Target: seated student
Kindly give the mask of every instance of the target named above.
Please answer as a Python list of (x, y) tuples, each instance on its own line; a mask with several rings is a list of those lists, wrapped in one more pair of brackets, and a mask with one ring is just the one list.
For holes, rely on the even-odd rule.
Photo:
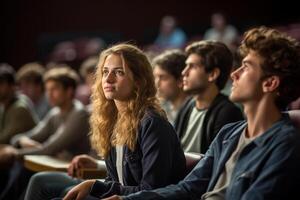
[[(90, 149), (89, 141), (87, 137), (89, 130), (89, 114), (83, 105), (78, 101), (74, 100), (76, 85), (78, 80), (78, 76), (76, 72), (70, 68), (64, 67), (60, 68), (54, 68), (46, 72), (44, 78), (47, 97), (51, 105), (54, 106), (40, 123), (33, 129), (25, 133), (14, 136), (11, 141), (13, 146), (6, 145), (0, 147), (0, 165), (9, 166), (9, 164), (14, 164), (14, 168), (10, 169), (10, 174), (17, 174), (13, 171), (26, 171), (15, 161), (21, 158), (25, 155), (51, 155), (66, 159), (68, 159), (78, 154), (87, 153)], [(13, 192), (14, 188), (22, 189), (22, 187), (15, 187), (21, 179), (26, 184), (23, 177), (28, 172), (20, 172), (20, 176), (9, 176), (9, 182), (13, 184), (7, 186), (1, 196), (10, 195), (18, 195), (18, 192)], [(5, 197), (8, 199), (13, 199), (13, 197)]]
[(57, 155), (66, 159), (81, 153), (85, 153), (89, 151), (89, 144), (88, 139), (85, 139), (89, 131), (89, 126), (88, 122), (89, 118), (89, 114), (83, 105), (78, 101), (74, 99), (76, 87), (79, 78), (77, 74), (73, 69), (66, 67), (54, 68), (46, 72), (44, 77), (46, 92), (49, 102), (54, 108), (49, 111), (44, 120), (39, 123), (37, 127), (26, 133), (17, 135), (12, 139), (11, 143), (16, 147), (15, 156), (19, 156), (31, 154)]
[(238, 40), (239, 34), (237, 30), (233, 25), (229, 24), (228, 23), (224, 13), (220, 12), (216, 12), (211, 15), (211, 28), (205, 31), (204, 36), (203, 35), (204, 40), (214, 40), (219, 41), (225, 43), (232, 52), (235, 52), (237, 47)]
[[(15, 71), (12, 66), (5, 63), (0, 63), (0, 146), (7, 145), (13, 136), (19, 133), (25, 132), (33, 128), (38, 123), (38, 119), (33, 109), (32, 102), (24, 95), (18, 94), (16, 90)], [(0, 193), (1, 193), (6, 184), (9, 175), (8, 174), (9, 169), (1, 170), (6, 167), (3, 163), (0, 167)]]
[(33, 128), (37, 123), (38, 119), (33, 109), (32, 102), (25, 96), (17, 93), (16, 89), (15, 74), (15, 70), (9, 65), (1, 62), (0, 67), (0, 144), (8, 144), (12, 137), (17, 134), (25, 132)]
[(185, 63), (186, 57), (185, 53), (178, 49), (174, 50), (167, 50), (162, 53), (154, 58), (152, 62), (154, 69), (153, 71), (155, 79), (155, 83), (157, 88), (157, 96), (161, 98), (162, 107), (166, 111), (167, 115), (169, 121), (173, 124), (178, 112), (178, 111), (187, 99), (187, 94), (183, 90), (183, 82), (182, 78), (181, 73), (185, 67)]
[[(121, 195), (128, 194), (142, 190), (148, 190), (164, 186), (172, 183), (176, 183), (183, 178), (185, 171), (185, 158), (176, 134), (172, 126), (167, 120), (164, 112), (159, 105), (156, 95), (156, 90), (151, 65), (142, 51), (132, 45), (126, 44), (120, 44), (111, 47), (101, 53), (96, 75), (96, 79), (93, 88), (92, 95), (91, 134), (91, 140), (94, 147), (98, 152), (105, 159), (108, 175), (104, 182), (95, 180), (88, 180), (81, 183), (75, 187), (66, 195), (65, 199), (70, 199), (83, 198), (89, 195), (101, 198), (117, 194)], [(66, 179), (66, 175), (56, 175), (52, 176), (62, 177), (62, 179), (50, 179), (45, 176), (44, 181), (40, 181), (42, 177), (35, 177), (32, 179), (26, 195), (26, 199), (44, 199), (46, 196), (35, 197), (37, 193), (41, 194), (48, 189), (33, 191), (34, 185), (51, 180), (53, 184), (61, 184), (60, 180)], [(57, 196), (62, 192), (64, 188), (56, 190), (58, 194), (48, 194), (47, 198)]]
[(186, 101), (178, 113), (174, 125), (176, 131), (179, 136), (182, 146), (185, 152), (205, 153), (213, 140), (219, 131), (225, 124), (238, 121), (244, 119), (240, 109), (227, 99), (228, 97), (220, 93), (228, 79), (230, 71), (232, 66), (233, 58), (232, 54), (225, 44), (215, 41), (198, 41), (200, 42), (195, 42), (186, 47), (187, 58), (186, 61), (186, 66), (182, 72), (183, 78), (183, 90), (194, 97)]
[(36, 112), (40, 120), (42, 120), (46, 114), (47, 114), (50, 109), (50, 106), (48, 101), (47, 100), (44, 89), (43, 75), (45, 72), (45, 67), (36, 62), (32, 62), (34, 63), (28, 63), (24, 65), (17, 71), (16, 78), (19, 88), (20, 92), (30, 98), (33, 103), (34, 109)]
[(161, 19), (159, 33), (157, 37), (154, 42), (154, 46), (151, 48), (154, 50), (160, 51), (173, 48), (182, 48), (185, 44), (187, 40), (187, 37), (184, 31), (177, 25), (177, 21), (175, 17), (173, 16), (166, 15)]
[(299, 96), (300, 74), (300, 65), (299, 42), (275, 30), (264, 27), (252, 29), (245, 33), (240, 49), (243, 56), (242, 66), (232, 73), (233, 85), (230, 99), (235, 102), (239, 102), (243, 104), (247, 120), (230, 124), (223, 127), (205, 155), (189, 175), (182, 181), (177, 184), (151, 191), (145, 191), (127, 196), (121, 197), (114, 196), (105, 200), (114, 200), (118, 199), (129, 200), (141, 199), (145, 200), (156, 199), (197, 199), (210, 200), (214, 199), (223, 200), (244, 200), (248, 199), (271, 200), (294, 199), (299, 197), (298, 185), (300, 181), (300, 135), (293, 125), (287, 114), (282, 114), (281, 110), (286, 108), (288, 104)]

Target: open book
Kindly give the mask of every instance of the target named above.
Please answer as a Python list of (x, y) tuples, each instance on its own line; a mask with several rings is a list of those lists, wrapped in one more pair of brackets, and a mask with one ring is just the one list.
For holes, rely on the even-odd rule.
[[(35, 172), (48, 171), (58, 171), (67, 172), (68, 167), (71, 161), (67, 161), (56, 158), (51, 156), (43, 155), (25, 155), (24, 158), (24, 167), (28, 169)], [(103, 161), (99, 161), (100, 165), (98, 164), (101, 167), (98, 169), (94, 169), (86, 168), (82, 169), (79, 173), (79, 177), (78, 178), (86, 179), (93, 178), (97, 179), (100, 178), (105, 178), (106, 176), (106, 169), (105, 162)]]

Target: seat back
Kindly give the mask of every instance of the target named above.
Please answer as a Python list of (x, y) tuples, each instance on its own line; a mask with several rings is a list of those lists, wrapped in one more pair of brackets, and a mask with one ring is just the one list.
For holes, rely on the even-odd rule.
[(300, 110), (289, 110), (288, 113), (290, 117), (290, 118), (295, 126), (300, 130)]
[(186, 162), (186, 170), (187, 170), (186, 174), (190, 173), (192, 170), (201, 159), (203, 156), (203, 154), (194, 153), (190, 153), (186, 152), (183, 154), (185, 154)]

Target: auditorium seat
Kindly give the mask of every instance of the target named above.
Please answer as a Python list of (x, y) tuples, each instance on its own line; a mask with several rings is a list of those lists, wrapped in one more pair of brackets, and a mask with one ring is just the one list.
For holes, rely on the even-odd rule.
[(203, 156), (203, 154), (193, 153), (191, 153), (185, 152), (186, 164), (187, 171), (186, 174), (188, 174), (193, 169)]
[(300, 130), (300, 110), (289, 110), (288, 113), (295, 126)]

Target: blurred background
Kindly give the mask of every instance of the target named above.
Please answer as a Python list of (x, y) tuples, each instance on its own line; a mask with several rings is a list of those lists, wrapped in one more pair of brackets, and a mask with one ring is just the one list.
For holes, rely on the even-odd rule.
[(211, 15), (215, 12), (221, 12), (227, 17), (227, 22), (234, 26), (240, 34), (251, 27), (261, 25), (271, 26), (285, 31), (299, 39), (300, 35), (300, 16), (296, 2), (288, 1), (238, 1), (232, 0), (228, 1), (174, 0), (157, 1), (117, 0), (109, 1), (95, 0), (1, 0), (0, 6), (1, 10), (1, 16), (0, 20), (1, 34), (0, 62), (7, 62), (17, 69), (24, 64), (33, 61), (38, 61), (44, 63), (53, 62), (66, 62), (77, 68), (84, 59), (110, 44), (125, 41), (130, 41), (141, 47), (150, 47), (159, 33), (161, 19), (167, 15), (175, 16), (178, 25), (185, 33), (187, 37), (186, 43), (203, 38), (205, 32), (211, 25)]

